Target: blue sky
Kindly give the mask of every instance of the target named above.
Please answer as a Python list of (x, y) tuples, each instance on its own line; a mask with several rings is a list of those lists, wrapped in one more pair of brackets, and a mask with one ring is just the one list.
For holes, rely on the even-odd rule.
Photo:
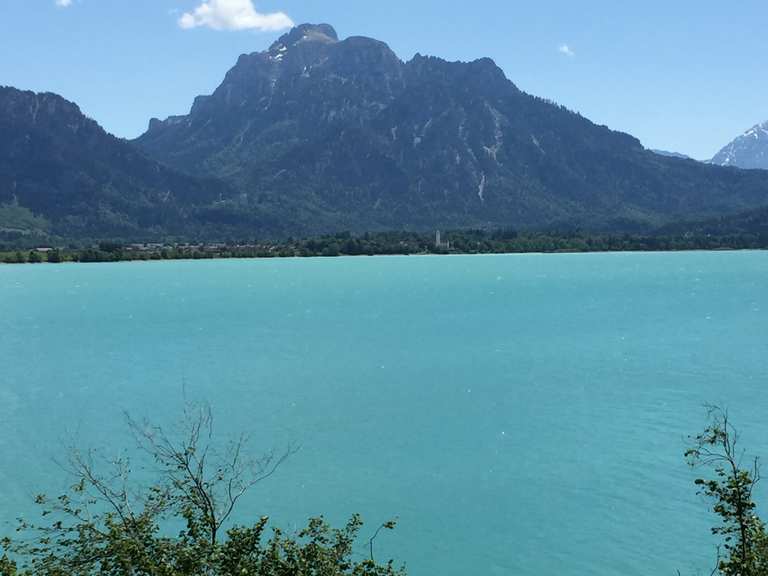
[(458, 61), (490, 56), (522, 90), (556, 101), (602, 124), (634, 134), (647, 146), (683, 152), (698, 158), (708, 158), (739, 133), (768, 118), (768, 76), (766, 72), (768, 1), (742, 0), (738, 3), (706, 0), (581, 1), (453, 0), (263, 0), (249, 0), (0, 0), (0, 84), (41, 91), (54, 91), (78, 103), (85, 112), (118, 136), (135, 137), (145, 129), (149, 119), (187, 112), (195, 95), (211, 93), (240, 54), (264, 49), (281, 33), (276, 30), (293, 22), (328, 22), (335, 26), (341, 36), (366, 35), (386, 41), (403, 60), (419, 52)]

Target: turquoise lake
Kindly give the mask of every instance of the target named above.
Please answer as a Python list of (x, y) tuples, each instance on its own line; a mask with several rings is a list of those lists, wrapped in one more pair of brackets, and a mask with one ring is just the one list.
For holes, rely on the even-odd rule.
[(398, 529), (377, 539), (377, 558), (393, 556), (415, 576), (520, 575), (684, 575), (710, 569), (715, 554), (708, 528), (715, 520), (691, 483), (696, 475), (684, 462), (685, 437), (704, 428), (706, 403), (727, 404), (749, 450), (768, 457), (767, 388), (768, 380), (768, 252), (711, 253), (480, 256), (251, 260), (26, 266), (0, 266), (0, 532), (11, 531), (14, 516), (33, 514), (32, 494), (55, 491), (67, 484), (53, 461), (71, 441), (116, 452), (131, 445), (122, 412), (170, 424), (178, 419), (184, 397), (211, 402), (221, 437), (248, 430), (255, 453), (297, 442), (302, 448), (272, 478), (256, 487), (241, 510), (240, 519), (269, 515), (275, 524), (291, 530), (321, 512), (337, 523), (359, 511), (369, 523), (365, 535), (390, 517), (399, 517)]

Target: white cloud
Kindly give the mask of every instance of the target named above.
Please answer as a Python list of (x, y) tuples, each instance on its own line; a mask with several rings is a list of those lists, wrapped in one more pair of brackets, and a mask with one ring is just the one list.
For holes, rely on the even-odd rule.
[(562, 54), (568, 57), (575, 57), (575, 53), (567, 44), (563, 44), (558, 47), (558, 51)]
[[(284, 12), (261, 13), (256, 10), (252, 0), (203, 0), (201, 4), (192, 11), (184, 13), (177, 22), (181, 28), (188, 29), (200, 27), (206, 27), (216, 30), (239, 30), (252, 29), (262, 31), (278, 31), (293, 27), (293, 22)], [(62, 0), (70, 2), (72, 0)]]
[(72, 0), (55, 0), (55, 4), (59, 7), (64, 8), (68, 7), (72, 5)]

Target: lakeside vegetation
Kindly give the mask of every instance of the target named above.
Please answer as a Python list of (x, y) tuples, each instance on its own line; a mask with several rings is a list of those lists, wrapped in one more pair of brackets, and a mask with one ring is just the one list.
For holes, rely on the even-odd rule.
[(156, 260), (235, 258), (262, 258), (442, 254), (487, 254), (660, 251), (768, 249), (768, 233), (636, 235), (536, 232), (519, 233), (513, 230), (486, 231), (472, 230), (447, 232), (438, 239), (434, 234), (406, 232), (386, 232), (355, 235), (348, 232), (305, 239), (290, 239), (283, 241), (265, 241), (205, 243), (127, 243), (112, 241), (81, 245), (71, 244), (65, 247), (47, 246), (19, 249), (0, 245), (0, 262), (11, 264), (18, 263), (107, 262)]
[[(395, 520), (385, 521), (372, 531), (368, 540), (361, 540), (362, 520), (355, 514), (343, 528), (333, 529), (322, 517), (311, 519), (306, 528), (290, 536), (274, 526), (267, 537), (270, 518), (262, 517), (252, 524), (236, 525), (230, 521), (243, 496), (255, 485), (271, 477), (286, 459), (298, 451), (292, 447), (251, 458), (243, 436), (220, 448), (213, 442), (213, 418), (208, 406), (187, 407), (181, 433), (171, 435), (159, 426), (127, 419), (138, 448), (155, 466), (158, 476), (151, 486), (140, 485), (131, 477), (132, 463), (128, 456), (107, 457), (93, 450), (70, 449), (67, 468), (74, 482), (69, 491), (53, 499), (41, 494), (34, 498), (43, 513), (40, 525), (20, 518), (16, 538), (0, 538), (0, 576), (406, 576), (406, 569), (397, 567), (394, 561), (376, 562), (374, 551), (375, 541), (383, 531), (395, 529)], [(748, 459), (738, 443), (739, 435), (725, 410), (711, 406), (705, 430), (692, 438), (684, 456), (692, 467), (707, 472), (695, 481), (699, 494), (710, 500), (719, 522), (710, 531), (720, 539), (712, 576), (768, 576), (768, 534), (752, 494), (761, 477), (758, 458)], [(169, 526), (180, 527), (175, 536)]]
[[(129, 457), (108, 455), (96, 450), (71, 449), (62, 468), (73, 478), (71, 489), (57, 497), (35, 496), (35, 502), (41, 509), (41, 521), (19, 520), (16, 538), (0, 538), (0, 576), (405, 576), (405, 570), (391, 562), (376, 562), (374, 542), (384, 531), (394, 529), (396, 523), (390, 519), (374, 529), (366, 542), (360, 543), (363, 521), (355, 514), (342, 528), (334, 528), (322, 517), (310, 519), (306, 527), (294, 534), (285, 533), (264, 516), (249, 524), (236, 524), (232, 517), (248, 490), (274, 475), (282, 463), (297, 451), (292, 447), (255, 456), (249, 453), (244, 435), (222, 445), (213, 441), (213, 416), (208, 406), (187, 406), (179, 433), (169, 433), (160, 426), (128, 419), (128, 426), (137, 444), (137, 452), (157, 474), (153, 483), (147, 486), (133, 476), (136, 463)], [(362, 543), (365, 553), (358, 553)]]

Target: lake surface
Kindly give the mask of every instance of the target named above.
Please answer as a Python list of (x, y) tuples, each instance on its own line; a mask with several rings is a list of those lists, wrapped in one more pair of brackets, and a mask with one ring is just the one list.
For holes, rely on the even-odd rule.
[(312, 515), (324, 513), (336, 523), (359, 511), (372, 525), (399, 516), (398, 530), (377, 539), (378, 558), (393, 554), (414, 576), (675, 574), (708, 569), (713, 558), (707, 503), (695, 495), (692, 473), (684, 463), (685, 436), (703, 429), (706, 402), (727, 404), (750, 449), (768, 456), (766, 386), (768, 382), (768, 252), (420, 257), (178, 262), (28, 266), (0, 266), (0, 519), (32, 512), (31, 495), (61, 488), (62, 472), (51, 462), (69, 441), (116, 451), (131, 444), (122, 419), (123, 410), (162, 422), (176, 422), (184, 397), (211, 401), (221, 436), (249, 430), (257, 451), (295, 441), (303, 447), (271, 480), (258, 486), (242, 509), (245, 518), (269, 514), (275, 523), (292, 530)]

